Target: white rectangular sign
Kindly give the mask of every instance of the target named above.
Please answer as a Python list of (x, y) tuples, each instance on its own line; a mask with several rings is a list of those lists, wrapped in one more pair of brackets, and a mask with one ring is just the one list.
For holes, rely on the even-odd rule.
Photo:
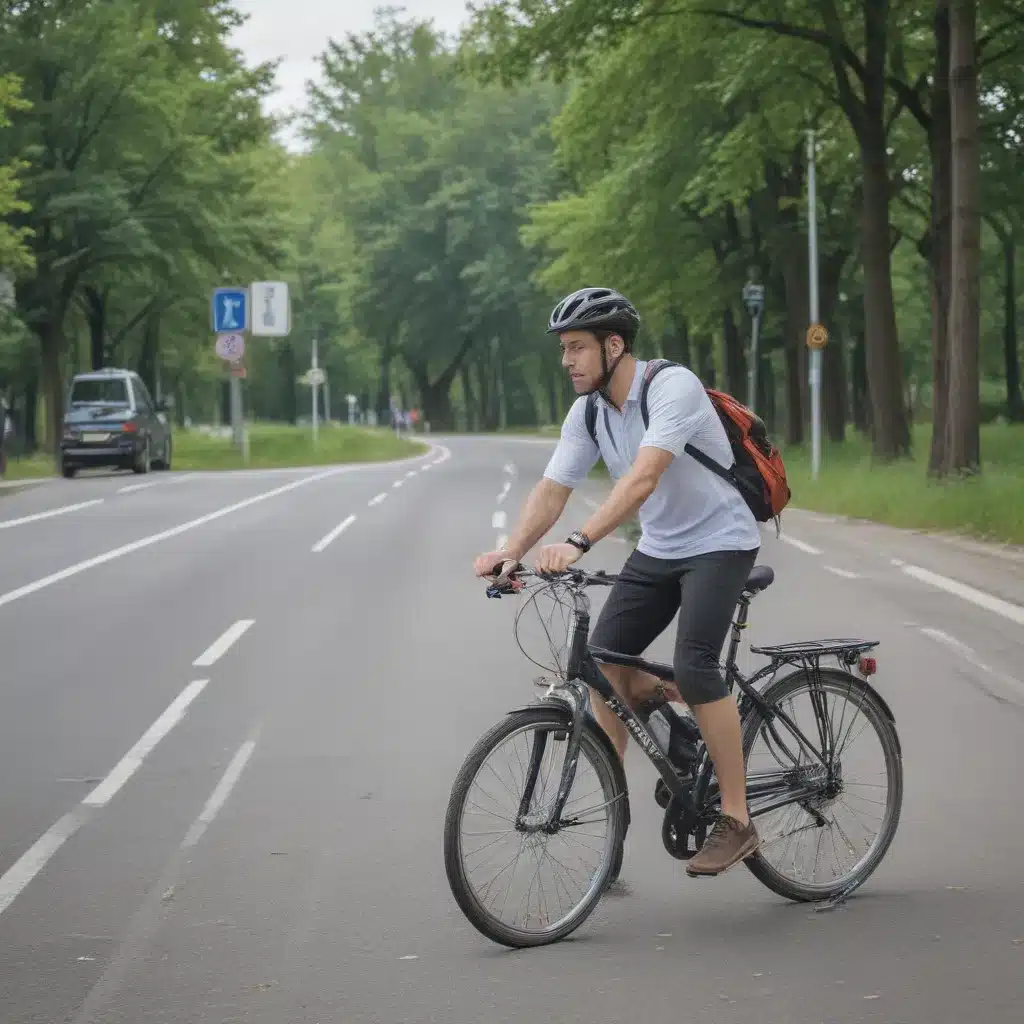
[(251, 288), (250, 333), (254, 336), (282, 337), (289, 334), (291, 327), (291, 311), (288, 285), (283, 282), (253, 282)]

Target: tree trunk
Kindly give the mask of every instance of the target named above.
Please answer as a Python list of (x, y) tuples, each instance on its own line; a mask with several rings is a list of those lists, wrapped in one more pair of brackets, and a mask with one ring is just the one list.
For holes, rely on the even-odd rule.
[(804, 436), (803, 421), (803, 394), (801, 386), (800, 362), (805, 349), (798, 348), (790, 342), (785, 349), (786, 379), (786, 445), (799, 445), (803, 443)]
[(549, 369), (544, 375), (545, 385), (548, 401), (548, 423), (557, 425), (562, 419), (560, 397), (561, 374)]
[(711, 336), (704, 334), (694, 339), (697, 366), (696, 373), (705, 387), (716, 388), (716, 376), (713, 358), (713, 344)]
[(57, 321), (49, 321), (41, 324), (38, 334), (41, 346), (41, 370), (47, 417), (44, 439), (44, 443), (55, 459), (59, 458), (60, 444), (63, 428), (63, 412), (64, 388), (62, 368), (63, 340), (61, 323)]
[(472, 385), (469, 363), (464, 363), (460, 368), (459, 375), (465, 408), (466, 422), (466, 429), (471, 432), (478, 431), (477, 410)]
[(899, 350), (891, 276), (888, 160), (884, 127), (879, 123), (866, 125), (861, 147), (863, 181), (862, 247), (867, 374), (871, 407), (873, 452), (878, 458), (890, 460), (910, 453), (910, 431), (903, 399), (903, 375)]
[(91, 368), (95, 371), (103, 368), (106, 362), (106, 293), (90, 286), (85, 288), (83, 292), (86, 308), (86, 319), (89, 331)]
[(724, 310), (722, 315), (726, 380), (726, 388), (733, 395), (745, 401), (747, 380), (747, 362), (744, 346), (736, 320), (733, 307), (729, 305)]
[(992, 218), (992, 222), (999, 236), (1003, 252), (1004, 273), (1003, 286), (1004, 313), (1003, 336), (1004, 359), (1007, 400), (1007, 417), (1012, 422), (1024, 421), (1024, 398), (1021, 387), (1021, 376), (1017, 330), (1017, 301), (1015, 264), (1016, 242), (1013, 225), (1007, 229)]
[(29, 377), (24, 391), (22, 434), (24, 442), (24, 452), (29, 453), (34, 452), (38, 446), (37, 420), (38, 416), (39, 376), (38, 372), (32, 372)]
[(688, 323), (685, 317), (673, 312), (670, 317), (671, 326), (665, 332), (663, 336), (662, 350), (664, 357), (688, 367), (692, 367), (692, 358)]
[(390, 425), (391, 376), (390, 369), (392, 354), (390, 347), (386, 345), (381, 350), (379, 364), (379, 379), (380, 383), (377, 398), (377, 413), (379, 425)]
[(846, 250), (840, 249), (826, 255), (820, 262), (820, 312), (822, 323), (830, 326), (830, 339), (823, 353), (823, 414), (827, 436), (831, 441), (840, 442), (845, 440), (846, 405), (845, 396), (845, 362), (840, 332), (836, 328), (836, 314), (839, 304), (839, 292), (843, 269), (849, 256)]
[(788, 242), (782, 257), (786, 304), (786, 337), (785, 346), (787, 413), (786, 442), (790, 445), (803, 444), (807, 416), (808, 362), (806, 343), (806, 330), (809, 323), (809, 285), (806, 237), (798, 234)]
[(295, 348), (291, 343), (281, 344), (278, 354), (278, 363), (281, 379), (281, 391), (282, 409), (285, 420), (292, 425), (297, 424), (298, 412), (297, 382), (298, 370)]
[(842, 341), (838, 338), (831, 338), (823, 353), (823, 409), (826, 433), (831, 442), (843, 442), (845, 438), (846, 408), (845, 395), (845, 363)]
[(949, 316), (949, 397), (945, 472), (976, 472), (980, 467), (980, 402), (979, 387), (980, 365), (980, 150), (976, 45), (976, 0), (952, 0), (950, 23), (951, 55), (950, 86), (953, 153), (952, 289)]
[(155, 383), (159, 344), (160, 314), (155, 312), (146, 317), (141, 346), (137, 366), (137, 371), (152, 395), (156, 394)]
[(863, 328), (859, 328), (855, 335), (852, 355), (851, 378), (852, 417), (855, 428), (861, 433), (867, 435), (871, 431), (870, 410), (870, 402), (868, 394), (866, 354), (866, 343)]
[(933, 474), (941, 472), (946, 460), (947, 413), (949, 397), (949, 338), (948, 321), (952, 273), (951, 261), (952, 173), (952, 147), (950, 101), (950, 29), (949, 0), (937, 0), (934, 27), (936, 62), (932, 92), (929, 138), (932, 170), (930, 244), (929, 258), (931, 274), (932, 324), (932, 433), (928, 471)]

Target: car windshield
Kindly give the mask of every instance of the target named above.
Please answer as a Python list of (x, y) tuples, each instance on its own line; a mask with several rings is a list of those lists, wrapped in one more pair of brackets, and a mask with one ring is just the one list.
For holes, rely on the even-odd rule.
[(79, 379), (73, 383), (70, 401), (73, 406), (98, 404), (124, 406), (128, 405), (128, 397), (126, 384), (123, 378), (112, 378), (106, 379), (94, 378)]

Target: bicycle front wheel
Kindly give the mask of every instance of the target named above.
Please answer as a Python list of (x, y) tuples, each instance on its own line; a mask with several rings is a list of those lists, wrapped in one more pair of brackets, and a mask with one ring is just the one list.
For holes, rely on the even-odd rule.
[[(886, 708), (874, 690), (852, 674), (827, 668), (813, 674), (801, 669), (773, 682), (762, 696), (781, 711), (768, 722), (754, 708), (743, 722), (743, 743), (747, 764), (748, 805), (762, 841), (758, 851), (744, 862), (755, 877), (775, 893), (800, 903), (833, 899), (860, 886), (876, 870), (896, 834), (902, 806), (903, 784), (902, 758), (896, 729)], [(802, 794), (786, 803), (787, 794)], [(783, 718), (798, 728), (799, 736)]]
[(575, 775), (558, 830), (552, 834), (541, 830), (556, 797), (569, 744), (570, 717), (567, 711), (543, 706), (513, 713), (489, 730), (469, 753), (455, 781), (446, 814), (444, 840), (446, 872), (453, 895), (469, 921), (490, 940), (515, 948), (544, 945), (560, 940), (578, 928), (594, 910), (614, 870), (625, 834), (626, 786), (621, 766), (591, 720), (584, 723)]

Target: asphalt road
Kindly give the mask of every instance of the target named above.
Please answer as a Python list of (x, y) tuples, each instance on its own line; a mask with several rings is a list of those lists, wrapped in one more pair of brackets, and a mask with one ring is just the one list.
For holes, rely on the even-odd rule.
[[(472, 556), (494, 543), (545, 463), (546, 442), (450, 438), (419, 461), (333, 471), (88, 477), (0, 493), (0, 1019), (6, 1023), (340, 1024), (507, 1021), (953, 1024), (1019, 1022), (1024, 994), (1024, 883), (1020, 777), (1024, 764), (1024, 563), (1019, 556), (795, 512), (785, 516), (783, 540), (767, 534), (759, 560), (775, 566), (778, 582), (754, 603), (750, 640), (755, 643), (854, 634), (880, 640), (878, 685), (894, 709), (905, 753), (906, 790), (901, 828), (886, 860), (854, 900), (828, 914), (782, 901), (741, 869), (715, 880), (691, 881), (660, 846), (660, 813), (651, 796), (654, 773), (634, 749), (628, 760), (634, 814), (622, 873), (628, 893), (607, 899), (569, 942), (516, 953), (491, 944), (466, 923), (448, 891), (440, 846), (444, 808), (459, 765), (476, 738), (508, 709), (531, 698), (534, 669), (520, 657), (511, 632), (515, 603), (486, 601), (470, 570)], [(584, 564), (617, 569), (630, 548), (609, 539)], [(601, 493), (596, 483), (572, 499), (570, 519), (578, 524)]]

